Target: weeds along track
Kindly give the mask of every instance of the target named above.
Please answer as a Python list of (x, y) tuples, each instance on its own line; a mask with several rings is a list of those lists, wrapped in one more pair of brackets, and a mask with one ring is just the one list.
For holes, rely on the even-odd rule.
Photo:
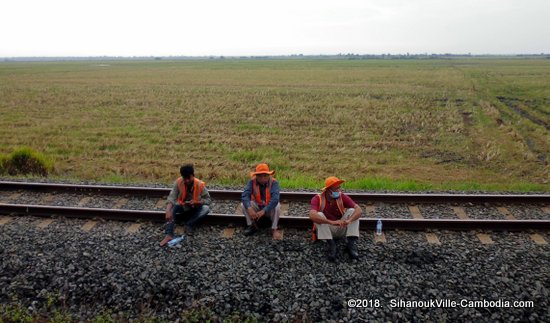
[[(365, 230), (374, 229), (377, 219), (383, 219), (384, 229), (423, 230), (435, 229), (454, 230), (486, 230), (499, 231), (550, 230), (550, 195), (464, 194), (410, 194), (348, 193), (364, 209), (364, 215), (361, 221), (361, 228)], [(135, 221), (143, 221), (164, 222), (164, 210), (169, 189), (164, 188), (34, 183), (1, 181), (0, 186), (0, 214), (9, 215), (57, 216)], [(212, 212), (207, 218), (206, 222), (212, 224), (229, 224), (244, 225), (244, 218), (240, 209), (241, 190), (209, 190), (213, 199)], [(315, 192), (281, 192), (281, 201), (283, 213), (280, 223), (283, 228), (311, 228), (311, 221), (307, 218), (309, 203)]]

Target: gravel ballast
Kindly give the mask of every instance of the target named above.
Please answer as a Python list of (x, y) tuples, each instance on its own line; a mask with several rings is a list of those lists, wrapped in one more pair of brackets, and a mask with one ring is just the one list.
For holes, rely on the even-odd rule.
[[(386, 232), (387, 244), (374, 244), (371, 233), (363, 232), (359, 245), (361, 259), (352, 262), (343, 251), (343, 243), (339, 244), (339, 257), (336, 264), (326, 263), (323, 243), (312, 243), (308, 231), (284, 230), (284, 241), (273, 242), (267, 230), (246, 239), (239, 226), (233, 238), (222, 238), (223, 226), (202, 226), (178, 248), (160, 248), (157, 243), (163, 238), (162, 225), (144, 223), (138, 233), (128, 233), (124, 230), (132, 223), (116, 222), (100, 222), (88, 233), (80, 228), (85, 221), (59, 218), (46, 229), (38, 229), (36, 225), (43, 218), (19, 217), (0, 227), (0, 303), (5, 304), (16, 302), (35, 312), (43, 312), (54, 294), (54, 307), (66, 310), (75, 318), (86, 320), (106, 311), (131, 318), (146, 314), (166, 320), (176, 320), (186, 310), (193, 308), (207, 308), (221, 319), (236, 313), (245, 317), (255, 317), (263, 321), (307, 320), (316, 321), (408, 321), (412, 320), (459, 321), (543, 321), (549, 316), (550, 267), (549, 246), (539, 246), (530, 241), (527, 233), (490, 233), (496, 244), (482, 246), (472, 232), (437, 232), (443, 245), (428, 245), (424, 234), (399, 231)], [(450, 300), (459, 302), (464, 299), (470, 301), (534, 301), (534, 308), (392, 307), (398, 300), (409, 301)], [(378, 300), (381, 307), (348, 308), (348, 299)]]

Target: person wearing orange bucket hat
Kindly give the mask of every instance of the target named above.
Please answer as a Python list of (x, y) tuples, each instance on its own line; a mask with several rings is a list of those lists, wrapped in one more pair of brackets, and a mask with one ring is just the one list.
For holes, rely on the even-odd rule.
[(274, 240), (280, 240), (282, 237), (278, 227), (278, 223), (281, 212), (281, 207), (279, 201), (279, 197), (280, 193), (279, 184), (273, 176), (275, 171), (269, 170), (269, 165), (262, 163), (256, 166), (255, 172), (250, 173), (251, 177), (246, 186), (242, 194), (242, 202), (241, 206), (246, 219), (247, 227), (244, 232), (244, 236), (249, 236), (255, 233), (258, 229), (258, 222), (268, 216), (271, 221), (272, 236)]
[(311, 201), (311, 207), (309, 217), (314, 223), (317, 239), (327, 241), (327, 253), (329, 261), (334, 262), (337, 256), (337, 250), (334, 238), (341, 238), (346, 237), (347, 249), (352, 259), (358, 259), (359, 255), (357, 245), (357, 241), (359, 237), (359, 219), (362, 214), (362, 209), (352, 199), (342, 192), (341, 188), (341, 184), (345, 182), (334, 176), (330, 176), (325, 181), (325, 186), (320, 194), (313, 197)]

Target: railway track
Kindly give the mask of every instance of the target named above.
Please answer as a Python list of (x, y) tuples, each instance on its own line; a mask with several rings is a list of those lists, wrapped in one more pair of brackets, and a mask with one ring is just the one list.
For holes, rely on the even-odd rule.
[[(525, 203), (550, 204), (550, 194), (460, 194), (438, 193), (354, 193), (346, 192), (353, 200), (359, 203), (376, 202), (405, 203), (497, 203), (518, 204)], [(72, 192), (106, 194), (143, 196), (163, 198), (169, 194), (170, 189), (166, 188), (119, 186), (66, 184), (42, 183), (20, 182), (0, 181), (0, 190), (21, 190), (41, 192)], [(317, 193), (311, 192), (281, 192), (281, 200), (294, 201), (308, 201)], [(236, 200), (240, 199), (242, 191), (236, 190), (214, 190), (209, 190), (211, 196), (215, 199), (231, 199)]]
[[(269, 232), (260, 232), (252, 237), (244, 237), (239, 227), (202, 225), (188, 240), (174, 248), (161, 248), (158, 243), (162, 237), (163, 208), (168, 189), (131, 188), (79, 185), (56, 185), (28, 183), (6, 184), (0, 181), (0, 252), (3, 257), (0, 267), (0, 302), (9, 303), (8, 295), (15, 295), (25, 308), (45, 308), (53, 295), (60, 295), (60, 304), (65, 304), (77, 320), (91, 320), (100, 310), (113, 310), (121, 320), (136, 319), (136, 303), (154, 315), (173, 321), (179, 318), (173, 308), (188, 309), (197, 305), (207, 306), (218, 316), (228, 316), (235, 311), (242, 313), (256, 313), (273, 321), (298, 320), (305, 317), (317, 321), (339, 320), (346, 316), (350, 322), (383, 317), (385, 321), (426, 320), (428, 315), (453, 321), (489, 319), (487, 309), (438, 308), (436, 312), (420, 312), (416, 309), (388, 307), (392, 299), (445, 299), (530, 301), (535, 307), (493, 308), (490, 319), (542, 321), (548, 307), (547, 280), (550, 209), (548, 195), (509, 199), (504, 196), (488, 201), (487, 195), (470, 199), (464, 194), (460, 200), (420, 202), (410, 194), (397, 198), (377, 194), (366, 200), (351, 194), (365, 210), (365, 218), (361, 219), (362, 237), (358, 242), (361, 258), (351, 261), (340, 242), (337, 265), (326, 265), (324, 245), (309, 241), (310, 220), (304, 217), (309, 206), (307, 201), (313, 193), (283, 193), (282, 204), (287, 206), (287, 215), (280, 220), (285, 235), (283, 241), (272, 241)], [(240, 192), (211, 190), (215, 205), (207, 223), (244, 225), (244, 217), (236, 214)], [(382, 306), (371, 311), (348, 308), (348, 299), (377, 299)], [(374, 235), (374, 224), (378, 217), (382, 217), (384, 234)], [(141, 221), (127, 223), (102, 219)], [(71, 217), (85, 218), (93, 220), (67, 219)], [(538, 218), (529, 218), (536, 213)]]
[[(401, 229), (406, 230), (427, 230), (431, 229), (460, 230), (520, 231), (531, 230), (550, 230), (550, 219), (518, 219), (504, 207), (498, 207), (498, 205), (529, 205), (549, 214), (550, 195), (546, 194), (531, 195), (467, 194), (414, 194), (348, 193), (357, 203), (367, 203), (371, 205), (378, 203), (386, 203), (407, 204), (412, 218), (387, 218), (375, 215), (372, 206), (366, 206), (366, 217), (361, 219), (361, 230), (373, 230), (377, 220), (382, 217), (385, 230)], [(140, 220), (164, 222), (164, 211), (147, 209), (137, 210), (133, 209), (68, 206), (41, 205), (25, 203), (0, 203), (0, 214), (9, 215), (22, 215), (45, 216), (60, 215), (68, 217), (87, 218), (95, 218), (132, 221)], [(163, 200), (168, 195), (169, 189), (165, 188), (89, 185), (61, 184), (18, 182), (0, 181), (0, 192), (19, 192), (14, 199), (23, 192), (32, 192), (38, 194), (49, 194), (48, 200), (54, 200), (53, 195), (65, 193), (80, 194), (89, 199), (99, 195), (108, 195), (117, 197), (128, 196), (136, 196)], [(505, 219), (471, 219), (461, 206), (451, 206), (458, 218), (450, 219), (424, 218), (417, 204), (436, 204), (457, 205), (466, 204), (472, 205), (491, 206), (495, 204)], [(243, 215), (223, 213), (210, 213), (206, 222), (212, 224), (243, 224)], [(312, 222), (305, 216), (285, 216), (280, 219), (281, 226), (289, 228), (309, 228)], [(213, 200), (231, 200), (237, 205), (242, 191), (235, 190), (209, 190)], [(308, 202), (316, 192), (281, 192), (281, 202)]]

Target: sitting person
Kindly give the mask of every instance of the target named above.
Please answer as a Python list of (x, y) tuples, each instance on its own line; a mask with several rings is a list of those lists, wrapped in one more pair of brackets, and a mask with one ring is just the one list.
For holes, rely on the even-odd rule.
[(347, 249), (352, 259), (358, 259), (359, 255), (358, 253), (357, 242), (359, 235), (359, 219), (362, 215), (362, 211), (359, 205), (341, 191), (341, 185), (344, 181), (332, 176), (325, 179), (325, 186), (320, 194), (313, 197), (311, 201), (311, 208), (309, 214), (309, 218), (314, 222), (318, 239), (327, 241), (328, 257), (328, 261), (335, 262), (337, 255), (336, 244), (333, 238), (339, 238), (346, 237), (347, 241)]
[(190, 163), (180, 168), (181, 177), (176, 180), (168, 197), (168, 202), (165, 215), (166, 220), (165, 237), (160, 243), (161, 247), (167, 244), (174, 236), (174, 232), (176, 220), (185, 220), (185, 233), (190, 236), (195, 225), (206, 216), (210, 211), (209, 207), (211, 200), (209, 193), (205, 186), (205, 183), (194, 177), (194, 167)]
[(270, 171), (267, 164), (263, 163), (256, 166), (256, 171), (250, 174), (252, 178), (248, 183), (242, 194), (242, 209), (246, 219), (247, 227), (244, 232), (244, 236), (249, 236), (255, 233), (258, 228), (258, 222), (268, 216), (271, 222), (272, 236), (273, 240), (279, 240), (282, 238), (281, 233), (278, 229), (278, 222), (280, 217), (281, 211), (279, 200), (280, 191), (278, 181), (272, 177), (275, 171)]

